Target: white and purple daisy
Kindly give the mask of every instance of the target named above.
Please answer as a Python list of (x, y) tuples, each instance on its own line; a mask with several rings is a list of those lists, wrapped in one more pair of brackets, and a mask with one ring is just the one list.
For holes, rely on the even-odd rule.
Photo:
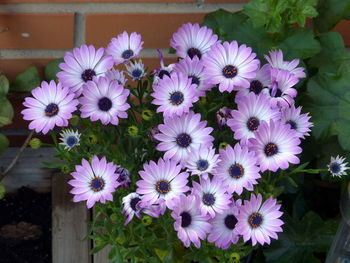
[(111, 123), (115, 125), (119, 125), (119, 118), (127, 118), (126, 110), (130, 108), (130, 105), (126, 103), (128, 97), (130, 92), (129, 90), (123, 88), (123, 86), (119, 84), (117, 80), (111, 81), (106, 77), (101, 77), (88, 82), (87, 82), (85, 87), (83, 91), (83, 96), (79, 99), (82, 106), (80, 109), (82, 118), (90, 118), (91, 121), (95, 121), (99, 120), (105, 125)]
[(255, 181), (260, 178), (259, 169), (257, 165), (257, 161), (254, 152), (250, 152), (247, 146), (242, 146), (238, 143), (232, 148), (229, 144), (225, 150), (221, 149), (219, 150), (221, 162), (218, 164), (218, 168), (216, 169), (214, 174), (220, 178), (228, 186), (227, 190), (230, 194), (234, 193), (241, 194), (244, 188), (252, 192), (253, 186), (259, 182)]
[(204, 68), (203, 62), (196, 56), (191, 59), (190, 57), (186, 57), (186, 58), (179, 61), (175, 66), (174, 70), (178, 72), (180, 72), (187, 76), (191, 79), (191, 83), (197, 85), (195, 89), (197, 97), (205, 97), (205, 92), (213, 87), (214, 86), (207, 83), (209, 82), (205, 79)]
[(167, 207), (164, 199), (159, 199), (154, 203), (150, 204), (150, 202), (141, 202), (140, 206), (142, 207), (142, 212), (152, 217), (158, 218), (159, 217), (165, 213)]
[(187, 23), (182, 25), (177, 32), (173, 34), (172, 38), (170, 41), (170, 46), (176, 50), (176, 55), (181, 58), (188, 56), (192, 59), (196, 56), (200, 59), (204, 56), (207, 51), (218, 41), (218, 36), (213, 33), (212, 29), (205, 26), (200, 27), (198, 24)]
[(249, 149), (254, 152), (258, 160), (258, 163), (262, 172), (269, 170), (276, 172), (280, 168), (284, 170), (289, 167), (289, 163), (298, 164), (300, 161), (296, 154), (302, 153), (302, 149), (299, 147), (300, 139), (296, 135), (294, 130), (291, 129), (289, 125), (284, 124), (280, 121), (269, 120), (271, 121), (268, 123), (264, 121), (260, 124), (259, 129), (255, 133), (255, 138), (249, 138)]
[(112, 38), (106, 50), (106, 53), (112, 56), (114, 60), (115, 65), (118, 65), (122, 63), (129, 63), (130, 60), (137, 58), (139, 54), (142, 49), (143, 42), (141, 38), (141, 35), (134, 32), (129, 35), (125, 30), (123, 33), (118, 35), (117, 38)]
[(153, 104), (158, 105), (157, 112), (163, 112), (164, 117), (170, 117), (176, 114), (176, 115), (180, 116), (184, 113), (188, 113), (194, 102), (198, 100), (195, 90), (197, 85), (191, 83), (191, 80), (181, 73), (173, 72), (170, 77), (164, 75), (163, 79), (159, 80), (157, 84), (152, 86), (154, 91), (151, 95), (154, 98), (152, 102)]
[(165, 151), (164, 158), (167, 159), (172, 159), (176, 161), (180, 161), (184, 164), (188, 159), (190, 155), (201, 147), (211, 147), (214, 139), (210, 134), (214, 129), (210, 127), (206, 127), (207, 121), (200, 121), (201, 115), (190, 111), (189, 113), (181, 116), (175, 116), (164, 119), (164, 124), (157, 125), (160, 131), (161, 132), (153, 136), (160, 142), (157, 146), (157, 150), (161, 151)]
[(164, 199), (166, 203), (167, 207), (170, 207), (171, 199), (179, 195), (188, 191), (189, 187), (187, 186), (189, 174), (185, 172), (181, 172), (181, 165), (178, 165), (176, 161), (170, 160), (163, 160), (161, 157), (156, 164), (153, 160), (148, 164), (144, 164), (143, 169), (145, 170), (139, 171), (139, 175), (141, 176), (142, 180), (137, 181), (136, 184), (138, 187), (136, 191), (137, 193), (142, 195), (142, 203), (145, 203), (149, 205), (155, 204), (159, 199)]
[(300, 61), (299, 59), (295, 59), (291, 61), (284, 61), (283, 58), (283, 54), (282, 50), (273, 50), (269, 52), (269, 56), (265, 55), (264, 56), (267, 61), (268, 61), (269, 65), (273, 68), (284, 70), (286, 70), (292, 74), (295, 77), (299, 79), (301, 78), (305, 78), (306, 76), (305, 72), (303, 67), (297, 67)]
[(105, 75), (109, 80), (114, 81), (112, 80), (117, 80), (119, 84), (123, 86), (125, 85), (127, 80), (126, 79), (123, 72), (118, 70), (112, 69), (108, 71), (107, 71)]
[(137, 81), (143, 78), (146, 74), (145, 70), (144, 65), (140, 59), (139, 62), (132, 62), (128, 65), (126, 65), (127, 70), (127, 74), (133, 79), (131, 80)]
[(217, 111), (215, 115), (215, 119), (219, 129), (222, 130), (225, 126), (226, 128), (227, 124), (228, 120), (232, 118), (232, 110), (226, 107), (222, 107)]
[(58, 78), (63, 87), (68, 87), (70, 91), (75, 93), (77, 97), (82, 93), (83, 85), (87, 82), (92, 80), (96, 76), (104, 76), (107, 71), (113, 67), (113, 57), (104, 54), (104, 48), (100, 48), (97, 50), (92, 46), (83, 45), (79, 48), (74, 48), (72, 52), (67, 52), (64, 57), (64, 63), (60, 63), (59, 66), (63, 71), (57, 73)]
[(237, 244), (238, 240), (239, 240), (240, 234), (236, 229), (237, 219), (238, 214), (239, 216), (239, 209), (241, 205), (241, 200), (237, 200), (236, 202), (232, 202), (229, 208), (225, 210), (223, 214), (216, 214), (215, 218), (213, 218), (210, 222), (212, 225), (212, 229), (208, 236), (208, 241), (212, 243), (216, 242), (215, 243), (216, 247), (227, 250), (231, 244)]
[(118, 174), (118, 182), (120, 183), (120, 187), (123, 188), (130, 188), (131, 182), (130, 176), (130, 172), (126, 169), (120, 166), (117, 166), (116, 171), (117, 176)]
[(210, 232), (211, 228), (211, 224), (207, 221), (211, 218), (208, 216), (202, 215), (198, 207), (199, 207), (200, 200), (196, 196), (192, 195), (187, 196), (183, 195), (178, 196), (180, 197), (174, 199), (172, 206), (172, 211), (171, 216), (176, 220), (174, 224), (174, 228), (177, 232), (178, 238), (183, 242), (186, 247), (189, 247), (192, 242), (196, 248), (200, 248), (201, 244), (200, 240), (205, 240), (206, 234)]
[(136, 193), (131, 193), (126, 196), (122, 198), (122, 204), (123, 208), (122, 211), (123, 213), (127, 218), (124, 224), (125, 225), (127, 225), (133, 218), (135, 216), (140, 219), (141, 217), (141, 213), (142, 209), (140, 205), (141, 203), (141, 196), (140, 196)]
[(66, 150), (70, 150), (76, 146), (79, 146), (80, 144), (80, 138), (81, 134), (77, 131), (72, 131), (74, 130), (66, 129), (68, 130), (64, 130), (60, 133), (61, 137), (60, 139), (61, 141), (59, 144), (63, 145)]
[(157, 84), (160, 79), (164, 79), (163, 78), (165, 75), (169, 77), (170, 77), (171, 72), (173, 72), (175, 65), (176, 64), (170, 64), (166, 66), (164, 63), (164, 59), (162, 51), (159, 49), (157, 49), (158, 56), (160, 61), (160, 68), (156, 68), (153, 72), (152, 74), (153, 78), (153, 85)]
[(200, 184), (192, 180), (193, 189), (192, 187), (192, 194), (198, 196), (201, 201), (199, 208), (203, 216), (209, 214), (211, 218), (214, 218), (217, 213), (222, 214), (225, 210), (229, 208), (229, 204), (231, 203), (231, 196), (226, 191), (226, 186), (220, 178), (214, 176), (213, 179), (206, 178), (200, 178)]
[(338, 155), (337, 157), (331, 157), (330, 163), (327, 166), (329, 171), (333, 177), (337, 177), (341, 178), (341, 176), (346, 175), (347, 175), (346, 170), (349, 169), (350, 169), (347, 165), (349, 163), (345, 162), (345, 158)]
[(257, 197), (253, 194), (252, 194), (249, 201), (245, 200), (243, 205), (240, 208), (239, 214), (237, 216), (238, 221), (236, 225), (236, 230), (243, 236), (244, 242), (247, 242), (250, 238), (254, 247), (258, 242), (262, 245), (266, 243), (270, 245), (271, 239), (278, 239), (277, 232), (281, 232), (283, 231), (281, 227), (284, 224), (282, 220), (278, 219), (284, 214), (280, 211), (281, 205), (277, 204), (275, 199), (269, 198), (262, 204), (262, 196), (259, 194)]
[(217, 85), (218, 83), (220, 92), (236, 90), (240, 88), (250, 88), (250, 81), (256, 77), (256, 71), (259, 66), (259, 60), (255, 59), (256, 55), (251, 48), (244, 45), (238, 46), (237, 40), (231, 42), (217, 43), (208, 51), (206, 57), (202, 59), (205, 67), (205, 74), (210, 84)]
[(75, 165), (75, 171), (71, 174), (74, 178), (68, 182), (73, 188), (69, 193), (74, 194), (73, 201), (76, 202), (87, 200), (87, 207), (89, 208), (93, 207), (96, 202), (106, 203), (107, 199), (109, 201), (113, 201), (113, 197), (112, 193), (118, 188), (119, 184), (117, 181), (118, 177), (115, 173), (117, 167), (111, 162), (107, 162), (104, 156), (100, 161), (97, 156), (93, 156), (91, 164), (86, 160), (82, 158), (82, 165)]
[(31, 121), (29, 125), (29, 129), (34, 130), (38, 133), (41, 132), (45, 134), (56, 126), (61, 127), (68, 126), (68, 120), (72, 117), (72, 113), (77, 110), (78, 100), (74, 99), (75, 95), (74, 93), (70, 93), (69, 88), (63, 88), (60, 83), (56, 84), (53, 80), (48, 83), (45, 81), (42, 82), (40, 87), (33, 89), (31, 93), (33, 97), (26, 97), (23, 105), (27, 108), (23, 110), (22, 109), (23, 119)]
[(186, 167), (188, 172), (191, 172), (191, 175), (208, 175), (209, 173), (213, 173), (214, 169), (216, 168), (219, 161), (220, 161), (219, 156), (218, 154), (215, 154), (215, 149), (213, 148), (205, 147), (201, 147), (196, 151), (192, 151), (187, 160)]
[(304, 138), (309, 135), (310, 129), (313, 125), (309, 120), (312, 117), (307, 114), (301, 114), (301, 111), (302, 107), (295, 108), (294, 104), (290, 107), (282, 108), (281, 111), (281, 121), (286, 124), (290, 125), (291, 129), (295, 130), (296, 134), (299, 138)]
[(269, 122), (271, 119), (276, 120), (280, 119), (280, 113), (278, 109), (271, 109), (269, 99), (263, 94), (256, 95), (252, 92), (243, 97), (238, 101), (237, 106), (238, 110), (231, 111), (232, 118), (227, 121), (227, 125), (231, 128), (234, 133), (234, 139), (241, 140), (242, 144), (246, 144), (249, 138), (254, 138), (254, 132), (258, 129), (261, 122), (264, 121)]
[(289, 107), (294, 104), (294, 99), (297, 95), (297, 90), (291, 87), (295, 86), (298, 82), (298, 78), (294, 77), (291, 73), (285, 70), (281, 70), (272, 68), (271, 71), (271, 82), (272, 80), (271, 88), (267, 89), (267, 88), (262, 91), (266, 96), (270, 98), (270, 103), (271, 107)]

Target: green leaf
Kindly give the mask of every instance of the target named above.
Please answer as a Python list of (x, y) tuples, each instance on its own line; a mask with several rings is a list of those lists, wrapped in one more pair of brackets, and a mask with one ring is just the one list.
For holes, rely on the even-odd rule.
[(9, 117), (0, 116), (0, 127), (2, 127), (8, 125), (12, 123), (11, 119), (7, 118)]
[(10, 124), (14, 116), (14, 111), (12, 106), (10, 102), (7, 98), (3, 97), (0, 97), (0, 127)]
[(53, 163), (45, 162), (41, 162), (42, 165), (48, 168), (60, 168), (64, 166), (64, 164), (62, 163)]
[(9, 90), (9, 81), (5, 75), (1, 74), (0, 77), (0, 97), (2, 96), (6, 96)]
[(316, 11), (317, 0), (293, 0), (295, 1), (290, 1), (291, 6), (289, 10), (289, 14), (288, 21), (289, 24), (293, 24), (296, 23), (303, 27), (305, 26), (307, 16), (308, 17), (313, 18), (317, 16), (318, 14), (317, 9)]
[(11, 86), (11, 90), (13, 91), (20, 92), (29, 92), (36, 87), (40, 86), (40, 78), (39, 73), (37, 68), (33, 66), (27, 68), (24, 72), (20, 73), (15, 79)]
[(48, 63), (45, 67), (45, 77), (46, 81), (48, 81), (53, 80), (57, 82), (58, 80), (56, 75), (61, 69), (59, 68), (59, 64), (63, 62), (64, 62), (63, 58), (59, 58), (59, 59), (54, 60)]
[(0, 154), (4, 153), (5, 152), (9, 145), (9, 141), (5, 135), (1, 133), (0, 134)]

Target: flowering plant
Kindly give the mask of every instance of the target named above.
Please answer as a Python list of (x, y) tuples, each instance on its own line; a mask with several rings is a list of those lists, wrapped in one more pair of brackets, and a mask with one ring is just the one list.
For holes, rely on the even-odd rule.
[[(276, 198), (284, 191), (283, 184), (296, 184), (292, 176), (299, 173), (317, 173), (326, 169), (305, 169), (308, 163), (300, 165), (301, 141), (309, 134), (312, 124), (308, 113), (302, 113), (302, 109), (296, 102), (297, 93), (296, 86), (307, 75), (298, 58), (288, 61), (281, 50), (271, 50), (260, 60), (248, 45), (234, 41), (223, 41), (208, 27), (190, 23), (182, 25), (173, 35), (169, 45), (175, 50), (178, 62), (166, 66), (162, 54), (159, 50), (160, 67), (150, 72), (146, 70), (139, 57), (143, 42), (139, 34), (125, 32), (112, 39), (107, 49), (84, 45), (66, 54), (57, 74), (58, 81), (44, 82), (32, 92), (32, 97), (25, 98), (23, 118), (30, 121), (29, 128), (38, 132), (51, 133), (58, 157), (65, 162), (51, 165), (61, 167), (63, 172), (71, 175), (73, 202), (86, 201), (87, 207), (96, 209), (96, 216), (93, 221), (90, 236), (96, 243), (94, 253), (108, 244), (113, 246), (109, 257), (116, 262), (192, 262), (238, 261), (248, 255), (259, 245), (270, 244), (283, 231), (282, 206)], [(347, 168), (344, 159), (336, 157), (329, 165), (329, 170), (336, 175), (342, 175)], [(61, 130), (58, 141), (54, 128), (68, 127)], [(118, 70), (117, 66), (125, 66), (126, 72)], [(125, 73), (130, 77), (127, 82)]]

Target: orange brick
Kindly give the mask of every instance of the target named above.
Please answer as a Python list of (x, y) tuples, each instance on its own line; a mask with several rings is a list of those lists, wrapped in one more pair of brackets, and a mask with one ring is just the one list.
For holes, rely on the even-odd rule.
[(348, 20), (341, 20), (339, 24), (334, 28), (334, 31), (338, 32), (343, 36), (345, 44), (345, 46), (350, 47), (350, 21)]
[(74, 13), (54, 13), (50, 14), (42, 13), (34, 13), (29, 14), (25, 13), (18, 13), (14, 14), (0, 14), (0, 30), (6, 30), (0, 34), (0, 48), (13, 49), (69, 49), (73, 47)]
[[(196, 0), (73, 0), (75, 1), (69, 0), (0, 0), (0, 3), (26, 3), (45, 2), (146, 2), (169, 2), (167, 3), (174, 2), (196, 2)], [(226, 0), (221, 0), (224, 1)]]
[(135, 31), (141, 34), (143, 39), (145, 48), (165, 48), (169, 47), (169, 42), (174, 32), (184, 23), (190, 22), (195, 23), (202, 23), (205, 13), (170, 13), (166, 14), (162, 13), (123, 13), (121, 14), (88, 14), (86, 18), (86, 42), (98, 46), (105, 46), (110, 42), (111, 38), (116, 36), (125, 30), (130, 33)]

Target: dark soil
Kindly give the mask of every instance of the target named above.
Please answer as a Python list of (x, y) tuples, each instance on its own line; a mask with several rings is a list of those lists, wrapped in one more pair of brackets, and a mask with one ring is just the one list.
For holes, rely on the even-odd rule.
[(8, 194), (0, 202), (0, 263), (47, 263), (51, 262), (51, 193), (40, 194), (28, 188), (23, 187), (15, 194)]

